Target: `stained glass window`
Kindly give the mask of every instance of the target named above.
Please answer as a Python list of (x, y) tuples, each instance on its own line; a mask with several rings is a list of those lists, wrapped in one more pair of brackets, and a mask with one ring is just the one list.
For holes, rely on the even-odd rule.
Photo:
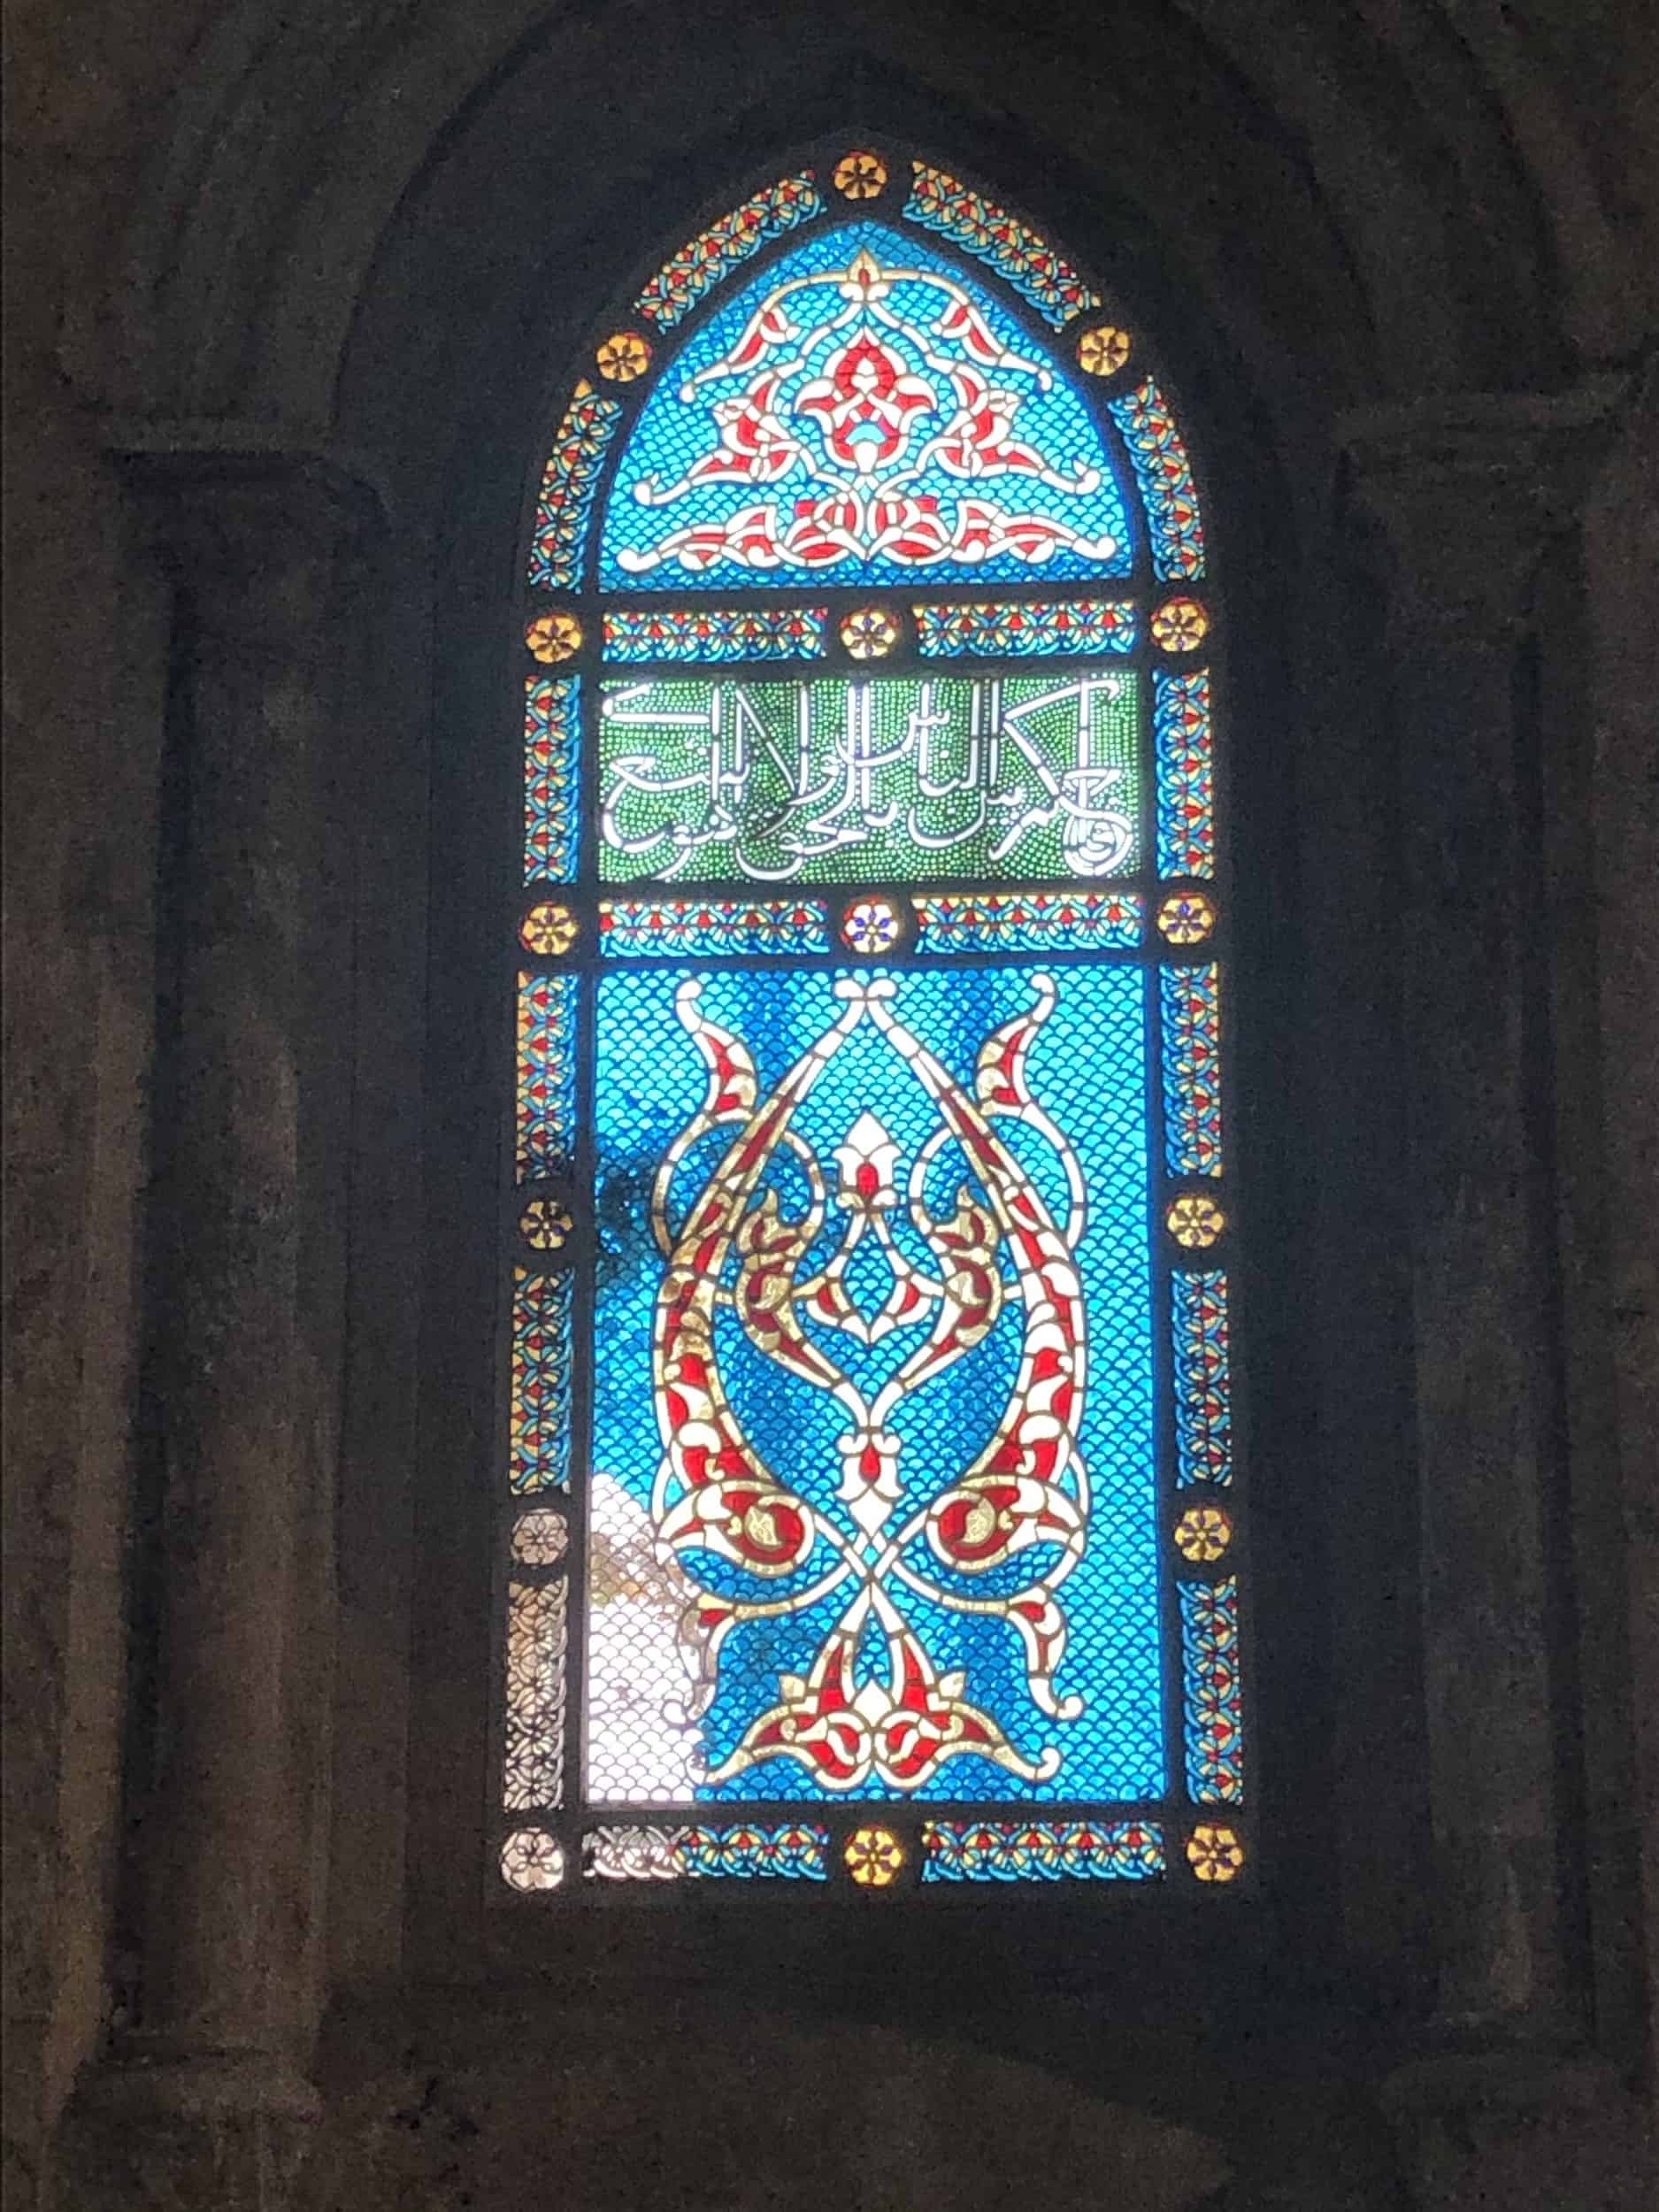
[(1248, 1878), (1248, 1593), (1230, 1340), (1236, 1284), (1223, 1037), (1233, 1038), (1214, 600), (1194, 467), (1167, 383), (1128, 307), (984, 188), (885, 145), (829, 145), (623, 280), (549, 422), (525, 568), (521, 894), (506, 955), (516, 1072), (503, 1261), (502, 1595), (494, 1844), (503, 1894), (547, 1901), (763, 1880), (800, 1909), (836, 1890), (888, 1896), (943, 1886), (1123, 1882), (1216, 1894)]

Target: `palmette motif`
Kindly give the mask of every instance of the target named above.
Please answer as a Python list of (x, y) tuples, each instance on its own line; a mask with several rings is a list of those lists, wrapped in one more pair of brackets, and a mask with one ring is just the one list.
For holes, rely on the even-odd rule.
[[(935, 268), (886, 265), (863, 245), (840, 267), (814, 270), (779, 284), (749, 317), (728, 350), (682, 385), (680, 403), (705, 411), (710, 439), (673, 482), (644, 474), (632, 487), (639, 504), (668, 510), (709, 485), (755, 491), (792, 485), (793, 496), (757, 499), (618, 552), (622, 571), (642, 577), (667, 564), (695, 576), (722, 569), (826, 572), (887, 559), (910, 569), (974, 566), (1002, 557), (1041, 567), (1060, 549), (1087, 560), (1113, 563), (1121, 549), (1115, 536), (1006, 502), (992, 489), (1005, 481), (1042, 486), (1086, 505), (1102, 479), (1093, 464), (1060, 467), (1016, 429), (1025, 395), (1051, 386), (1052, 368), (1003, 344), (964, 286)], [(844, 303), (827, 322), (797, 320), (791, 303), (827, 288)], [(902, 314), (893, 301), (897, 286), (922, 291), (932, 309), (925, 323)], [(947, 507), (926, 485), (940, 480), (961, 490)]]
[[(967, 1699), (963, 1671), (940, 1671), (904, 1610), (907, 1589), (954, 1611), (1000, 1617), (1020, 1639), (1032, 1700), (1056, 1720), (1076, 1719), (1082, 1701), (1054, 1691), (1068, 1631), (1056, 1593), (1085, 1549), (1089, 1492), (1076, 1444), (1086, 1382), (1087, 1324), (1073, 1252), (1086, 1225), (1081, 1172), (1071, 1147), (1028, 1092), (1025, 1057), (1057, 995), (1050, 978), (1033, 979), (1035, 1003), (985, 1040), (970, 1093), (898, 1019), (893, 979), (839, 979), (840, 1013), (764, 1099), (748, 1048), (703, 1016), (695, 979), (680, 986), (676, 1007), (709, 1071), (704, 1103), (670, 1148), (656, 1177), (652, 1227), (668, 1263), (656, 1304), (652, 1361), (663, 1452), (650, 1507), (657, 1549), (698, 1592), (680, 1624), (680, 1648), (693, 1686), (676, 1720), (690, 1730), (717, 1694), (722, 1643), (739, 1623), (798, 1612), (835, 1593), (841, 1610), (804, 1675), (780, 1674), (777, 1698), (704, 1780), (713, 1787), (766, 1759), (793, 1758), (826, 1790), (853, 1791), (872, 1775), (899, 1791), (920, 1788), (952, 1757), (974, 1754), (1030, 1782), (1049, 1779), (1062, 1763), (1056, 1745), (1024, 1758), (990, 1714)], [(836, 1516), (814, 1508), (767, 1465), (747, 1433), (721, 1379), (716, 1323), (728, 1307), (757, 1351), (844, 1409)], [(938, 1120), (899, 1189), (899, 1148), (872, 1111), (860, 1111), (834, 1148), (835, 1183), (790, 1125), (840, 1047), (862, 1023), (874, 1025), (937, 1108)], [(1013, 1388), (984, 1448), (956, 1473), (905, 1461), (902, 1416), (910, 1394), (987, 1340), (1011, 1289), (1024, 1307), (1022, 1350)], [(873, 1345), (893, 1332), (926, 1326), (927, 1334), (872, 1395), (851, 1379), (807, 1325)], [(996, 1132), (1000, 1121), (1021, 1121), (1055, 1150), (1069, 1194), (1064, 1224), (1056, 1220), (1026, 1169)], [(670, 1225), (671, 1190), (693, 1148), (715, 1127), (731, 1127), (733, 1141), (675, 1229)], [(880, 1247), (893, 1286), (873, 1313), (849, 1291), (848, 1262), (866, 1237)], [(949, 1214), (935, 1215), (925, 1200), (929, 1167), (953, 1142), (968, 1169)], [(803, 1170), (810, 1195), (805, 1219), (789, 1220), (764, 1178), (785, 1152)], [(845, 1217), (840, 1248), (804, 1280), (800, 1271), (833, 1210)], [(859, 1648), (873, 1630), (885, 1653), (886, 1678), (860, 1679)], [(902, 1209), (934, 1264), (907, 1258), (893, 1225)], [(743, 1597), (706, 1563), (727, 1563), (762, 1586)], [(1032, 1554), (1025, 1579), (991, 1572)]]

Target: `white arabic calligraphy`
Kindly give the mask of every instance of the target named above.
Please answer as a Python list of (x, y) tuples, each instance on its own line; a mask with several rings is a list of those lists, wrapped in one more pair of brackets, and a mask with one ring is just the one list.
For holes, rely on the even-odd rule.
[[(713, 872), (771, 881), (788, 881), (832, 852), (872, 846), (893, 833), (914, 853), (945, 853), (981, 840), (986, 862), (1000, 864), (1030, 834), (1056, 826), (1067, 870), (1094, 878), (1120, 872), (1134, 850), (1135, 827), (1124, 796), (1125, 766), (1107, 758), (1097, 709), (1116, 708), (1126, 680), (1115, 672), (1025, 686), (1005, 678), (803, 681), (756, 685), (714, 680), (608, 684), (603, 697), (602, 846), (659, 881), (705, 872), (692, 864), (710, 847), (728, 852)], [(611, 749), (622, 732), (639, 734), (640, 749)]]

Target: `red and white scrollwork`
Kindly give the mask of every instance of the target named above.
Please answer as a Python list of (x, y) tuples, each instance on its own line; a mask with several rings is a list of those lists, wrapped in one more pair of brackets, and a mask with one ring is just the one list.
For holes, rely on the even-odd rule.
[[(1002, 503), (987, 488), (999, 479), (1020, 480), (1085, 500), (1102, 481), (1096, 467), (1058, 468), (1015, 428), (1026, 390), (1049, 387), (1052, 370), (1003, 346), (964, 288), (936, 270), (884, 266), (864, 247), (841, 269), (818, 272), (781, 283), (749, 319), (730, 350), (680, 387), (679, 403), (705, 406), (715, 440), (672, 484), (645, 475), (633, 488), (637, 503), (667, 509), (709, 484), (768, 488), (795, 477), (805, 488), (788, 503), (762, 498), (725, 516), (668, 530), (655, 544), (620, 550), (619, 566), (642, 575), (671, 562), (695, 575), (718, 567), (818, 572), (884, 557), (907, 567), (980, 565), (1004, 555), (1025, 565), (1047, 563), (1059, 549), (1105, 563), (1119, 550), (1111, 534)], [(789, 311), (792, 296), (833, 288), (844, 303), (827, 321), (806, 328)], [(924, 288), (940, 304), (926, 323), (901, 315), (892, 299), (897, 284)], [(964, 489), (946, 508), (920, 481), (934, 470)]]
[[(950, 1758), (973, 1753), (1028, 1780), (1049, 1779), (1061, 1764), (1056, 1746), (1025, 1758), (991, 1715), (968, 1700), (962, 1671), (940, 1671), (904, 1609), (907, 1591), (953, 1611), (1002, 1618), (1021, 1640), (1033, 1701), (1055, 1719), (1075, 1719), (1082, 1701), (1055, 1693), (1068, 1630), (1056, 1592), (1083, 1555), (1089, 1492), (1077, 1443), (1087, 1371), (1085, 1306), (1074, 1256), (1087, 1215), (1076, 1155), (1027, 1088), (1026, 1057), (1057, 996), (1050, 978), (1035, 979), (1033, 1005), (987, 1038), (966, 1089), (898, 1018), (892, 978), (838, 979), (836, 1018), (764, 1098), (747, 1047), (702, 1013), (696, 980), (681, 985), (676, 1007), (708, 1070), (704, 1102), (664, 1158), (653, 1196), (653, 1225), (666, 1263), (654, 1317), (654, 1384), (663, 1451), (651, 1503), (656, 1545), (696, 1589), (679, 1635), (694, 1689), (677, 1717), (690, 1728), (718, 1689), (721, 1645), (739, 1623), (800, 1611), (844, 1590), (839, 1616), (804, 1676), (780, 1674), (777, 1699), (706, 1779), (718, 1784), (773, 1756), (797, 1759), (823, 1789), (852, 1790), (873, 1775), (895, 1789), (919, 1788)], [(843, 1409), (837, 1515), (812, 1506), (764, 1463), (730, 1400), (719, 1371), (716, 1318), (730, 1308), (757, 1351)], [(916, 1389), (985, 1342), (1013, 1293), (1024, 1317), (1014, 1387), (983, 1449), (955, 1476), (931, 1463), (906, 1476), (903, 1409)], [(900, 1148), (872, 1110), (861, 1110), (833, 1149), (833, 1179), (793, 1125), (798, 1110), (849, 1034), (866, 1022), (877, 1030), (937, 1109), (937, 1122), (899, 1188)], [(895, 1331), (926, 1326), (926, 1335), (870, 1396), (839, 1366), (821, 1340), (830, 1329), (872, 1345)], [(1070, 1198), (1061, 1223), (996, 1125), (1022, 1121), (1054, 1147)], [(732, 1139), (676, 1229), (670, 1226), (670, 1192), (694, 1147), (718, 1127)], [(879, 1245), (893, 1282), (879, 1310), (865, 1311), (848, 1288), (848, 1262), (864, 1238)], [(810, 1198), (803, 1219), (786, 1219), (776, 1188), (762, 1186), (781, 1149), (804, 1170)], [(741, 1600), (699, 1579), (700, 1562), (712, 1555), (777, 1588)], [(928, 1209), (929, 1169), (949, 1145), (966, 1165), (948, 1213)], [(857, 1655), (872, 1627), (886, 1648), (885, 1678), (858, 1680)], [(826, 1264), (802, 1274), (833, 1210), (843, 1217), (841, 1240)], [(1030, 1578), (997, 1576), (995, 1594), (974, 1594), (973, 1582), (1026, 1554)], [(912, 1263), (893, 1227), (902, 1210), (933, 1263)]]

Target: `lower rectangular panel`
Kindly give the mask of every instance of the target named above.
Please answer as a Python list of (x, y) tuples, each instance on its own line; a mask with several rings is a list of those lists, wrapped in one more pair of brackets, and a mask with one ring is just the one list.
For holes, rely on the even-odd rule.
[(595, 1101), (597, 1255), (587, 1631), (586, 1801), (677, 1809), (741, 1801), (1148, 1801), (1165, 1789), (1151, 1332), (1146, 973), (1128, 965), (1048, 971), (1034, 964), (904, 972), (616, 971), (598, 979)]

